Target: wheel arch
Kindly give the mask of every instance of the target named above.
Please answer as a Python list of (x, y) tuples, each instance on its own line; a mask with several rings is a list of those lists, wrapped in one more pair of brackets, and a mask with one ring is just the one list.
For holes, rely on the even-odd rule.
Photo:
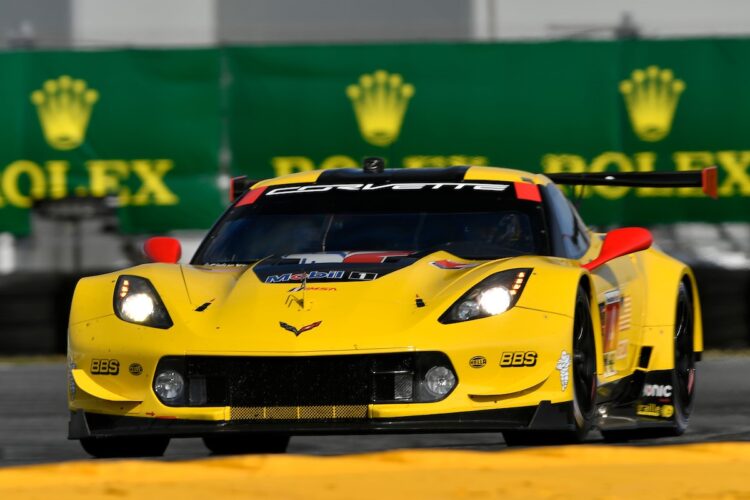
[(697, 284), (692, 270), (685, 264), (656, 250), (643, 251), (643, 275), (645, 295), (645, 305), (643, 317), (643, 331), (642, 346), (653, 346), (652, 362), (655, 354), (660, 362), (648, 364), (650, 369), (657, 368), (653, 364), (665, 365), (658, 368), (672, 368), (673, 363), (673, 340), (678, 291), (681, 284), (685, 285), (692, 303), (694, 332), (693, 350), (698, 353), (703, 351), (703, 333), (701, 308)]

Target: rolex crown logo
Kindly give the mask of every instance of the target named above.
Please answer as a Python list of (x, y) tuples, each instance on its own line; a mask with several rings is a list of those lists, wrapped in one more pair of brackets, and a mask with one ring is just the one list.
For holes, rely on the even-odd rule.
[(355, 114), (361, 134), (368, 143), (383, 147), (390, 145), (398, 138), (409, 100), (414, 94), (414, 86), (404, 82), (402, 76), (379, 69), (372, 74), (365, 74), (360, 77), (358, 84), (349, 85), (346, 90), (346, 94), (352, 102)]
[(642, 140), (650, 142), (656, 142), (666, 137), (670, 131), (674, 115), (681, 93), (685, 90), (686, 86), (682, 80), (675, 79), (672, 71), (668, 69), (662, 69), (656, 66), (650, 66), (644, 70), (638, 68), (632, 72), (631, 78), (620, 82), (619, 90), (623, 95), (632, 126), (637, 136)]
[(85, 81), (78, 79), (73, 79), (69, 76), (63, 75), (56, 79), (47, 80), (40, 89), (31, 93), (31, 101), (36, 107), (45, 139), (50, 146), (59, 150), (69, 150), (77, 148), (83, 143), (93, 106), (98, 101), (98, 92), (93, 89), (88, 89)]

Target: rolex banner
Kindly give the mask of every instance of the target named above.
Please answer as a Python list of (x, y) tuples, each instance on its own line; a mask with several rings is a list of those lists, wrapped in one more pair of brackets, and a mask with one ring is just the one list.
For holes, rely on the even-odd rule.
[(221, 130), (219, 72), (221, 55), (215, 50), (155, 51), (79, 52), (34, 52), (0, 53), (0, 98), (4, 126), (0, 128), (0, 230), (23, 234), (29, 231), (28, 213), (36, 198), (62, 198), (70, 196), (118, 196), (122, 230), (130, 232), (159, 232), (188, 227), (207, 227), (221, 210), (223, 197), (217, 185), (218, 157)]
[(227, 51), (234, 82), (230, 89), (231, 142), (235, 172), (259, 177), (312, 169), (357, 166), (363, 156), (383, 156), (391, 167), (440, 167), (457, 164), (506, 166), (540, 172), (671, 171), (718, 165), (720, 201), (706, 199), (698, 189), (663, 189), (615, 187), (586, 188), (581, 208), (587, 221), (598, 224), (649, 224), (680, 221), (750, 221), (750, 40), (695, 40), (681, 41), (583, 42), (236, 48)]
[[(582, 194), (582, 213), (594, 224), (651, 224), (682, 221), (749, 221), (750, 211), (750, 39), (472, 44), (436, 44), (236, 47), (198, 50), (145, 50), (0, 53), (0, 95), (4, 127), (0, 128), (0, 232), (28, 233), (29, 213), (35, 199), (114, 195), (120, 200), (121, 228), (128, 232), (162, 232), (174, 229), (206, 229), (228, 203), (220, 174), (247, 175), (256, 179), (315, 169), (359, 166), (363, 156), (383, 156), (391, 167), (419, 168), (469, 164), (506, 166), (540, 172), (671, 171), (718, 166), (720, 200), (705, 199), (696, 189), (589, 187)], [(220, 167), (219, 157), (232, 161)]]

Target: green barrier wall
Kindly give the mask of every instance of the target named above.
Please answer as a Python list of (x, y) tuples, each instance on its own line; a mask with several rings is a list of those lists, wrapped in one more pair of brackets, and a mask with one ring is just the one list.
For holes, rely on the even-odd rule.
[(124, 229), (133, 232), (156, 232), (174, 228), (206, 228), (227, 201), (218, 184), (221, 139), (231, 158), (231, 173), (259, 178), (312, 169), (356, 166), (364, 155), (384, 156), (392, 167), (439, 167), (454, 164), (482, 164), (508, 166), (539, 172), (689, 170), (717, 164), (720, 172), (720, 201), (706, 200), (694, 189), (661, 190), (601, 187), (587, 189), (582, 211), (589, 222), (599, 224), (649, 224), (680, 221), (750, 221), (750, 39), (479, 44), (427, 44), (279, 47), (233, 47), (217, 49), (0, 54), (0, 86), (6, 126), (0, 130), (0, 230), (26, 232), (30, 198), (113, 192), (120, 194)]
[(159, 231), (187, 227), (207, 227), (221, 210), (222, 200), (217, 186), (218, 156), (221, 128), (220, 53), (215, 50), (153, 51), (0, 53), (0, 99), (4, 126), (0, 130), (0, 231), (28, 232), (28, 210), (33, 198), (58, 198), (70, 195), (94, 195), (117, 194), (120, 200), (123, 229), (130, 232)]

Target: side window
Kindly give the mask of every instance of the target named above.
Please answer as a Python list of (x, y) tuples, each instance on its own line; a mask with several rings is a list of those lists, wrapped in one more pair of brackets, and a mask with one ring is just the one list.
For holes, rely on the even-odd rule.
[(555, 185), (549, 184), (544, 189), (545, 196), (550, 222), (553, 247), (555, 255), (573, 259), (581, 257), (588, 250), (589, 243), (585, 225), (575, 209), (569, 201)]

